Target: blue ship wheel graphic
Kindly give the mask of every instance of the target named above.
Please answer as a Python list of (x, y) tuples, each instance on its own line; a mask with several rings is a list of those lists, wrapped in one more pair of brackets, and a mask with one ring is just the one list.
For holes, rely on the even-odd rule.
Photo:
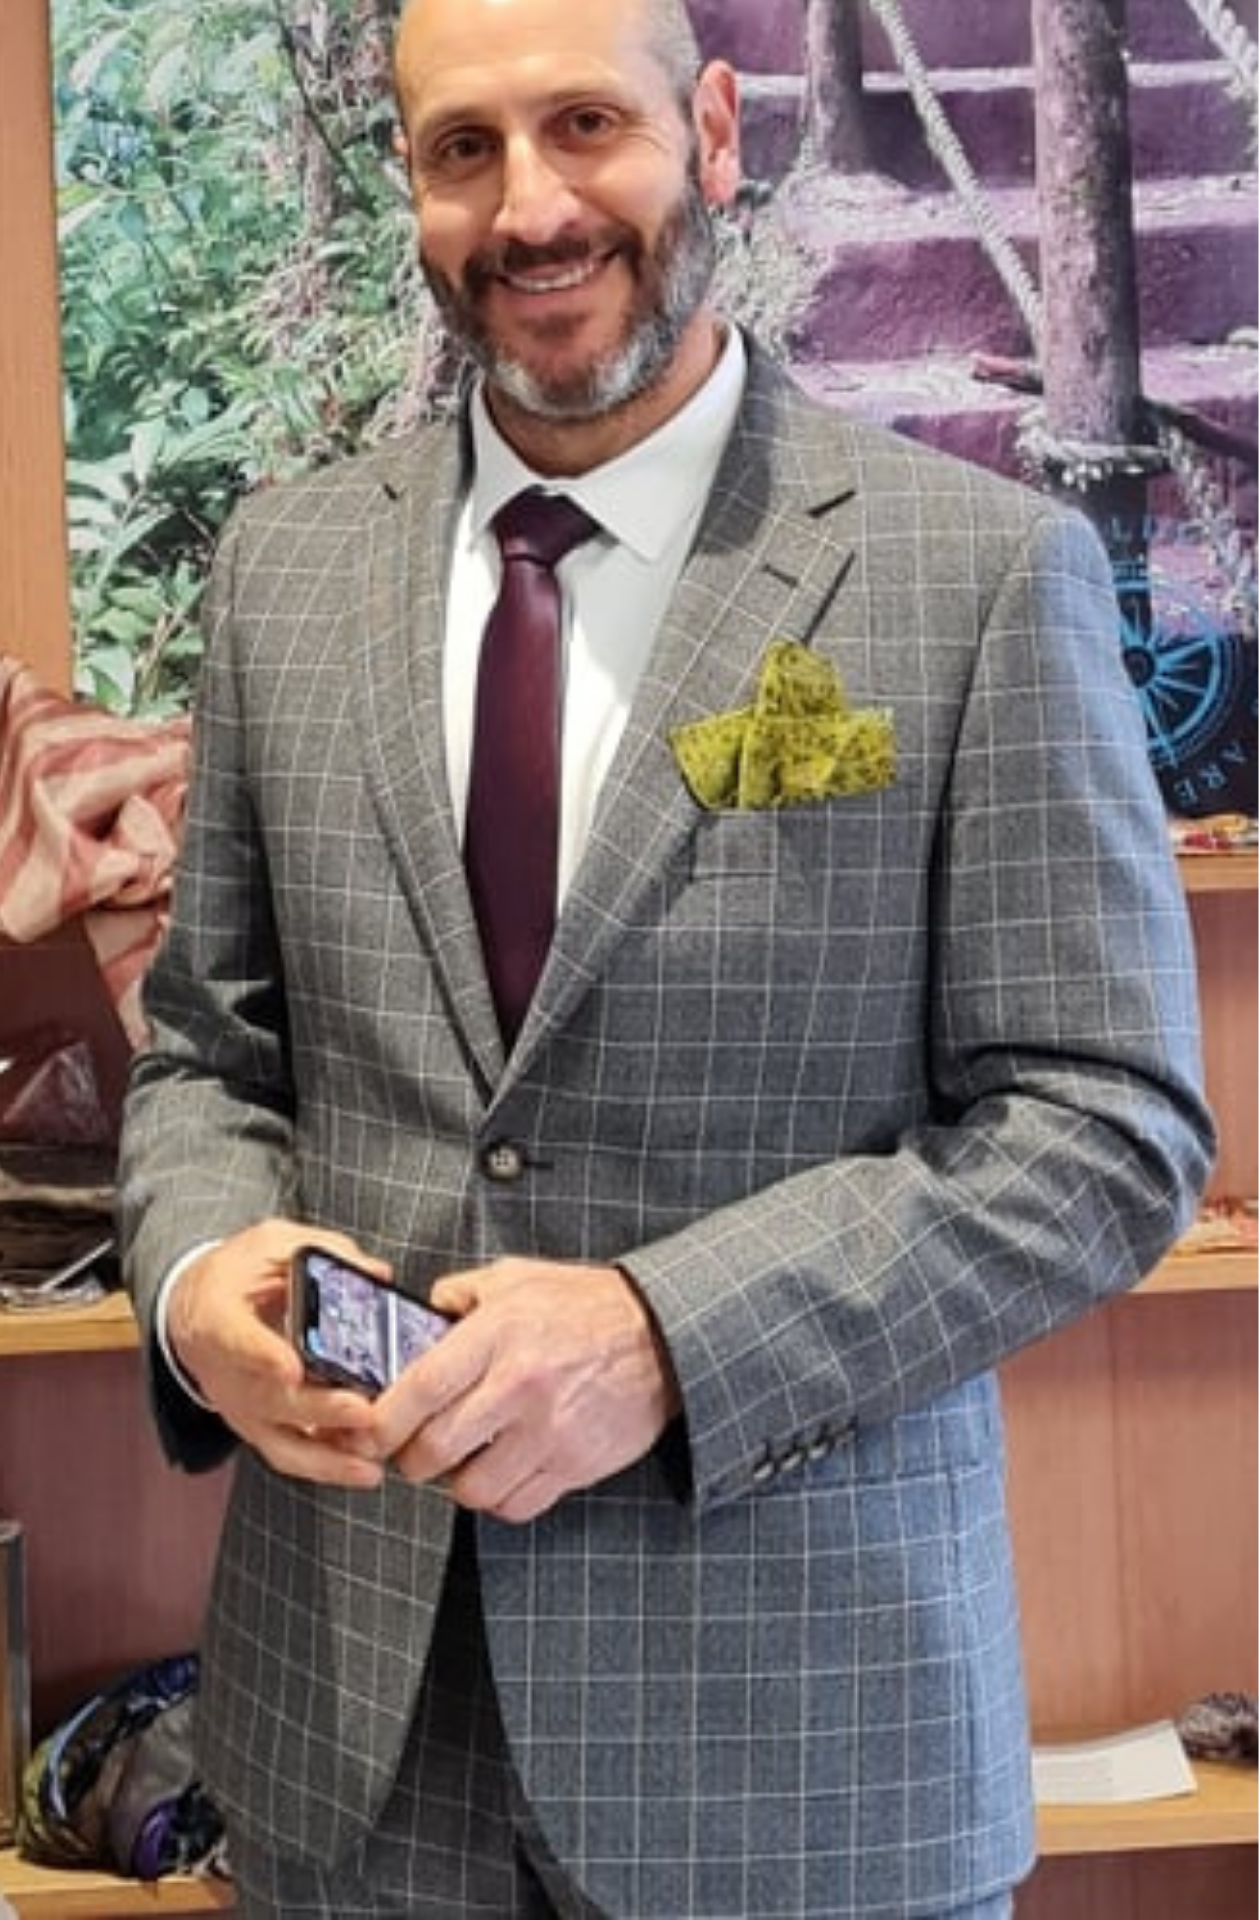
[(1184, 610), (1183, 618), (1172, 631), (1161, 631), (1157, 617), (1146, 631), (1124, 611), (1122, 602), (1122, 647), (1126, 667), (1137, 690), (1146, 725), (1152, 762), (1156, 768), (1177, 767), (1210, 750), (1215, 735), (1229, 714), (1240, 692), (1240, 652), (1236, 636), (1227, 631), (1218, 614), (1213, 618), (1202, 605)]

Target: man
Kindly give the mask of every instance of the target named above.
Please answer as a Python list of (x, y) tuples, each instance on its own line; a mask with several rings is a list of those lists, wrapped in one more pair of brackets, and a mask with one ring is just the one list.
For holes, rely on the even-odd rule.
[[(678, 0), (412, 0), (399, 33), (398, 88), (425, 273), (478, 374), (460, 420), (253, 500), (238, 515), (216, 567), (181, 877), (168, 942), (148, 981), (153, 1040), (133, 1075), (123, 1161), (126, 1254), (168, 1450), (192, 1469), (236, 1453), (236, 1476), (207, 1630), (201, 1740), (249, 1916), (526, 1914), (755, 1917), (1003, 1914), (1032, 1853), (1026, 1738), (993, 1364), (1139, 1278), (1188, 1222), (1210, 1158), (1187, 930), (1101, 558), (1085, 525), (1032, 494), (806, 403), (708, 303), (710, 210), (739, 180), (736, 81), (722, 62), (701, 68)], [(554, 931), (519, 1003), (501, 986), (473, 797), (486, 773), (478, 655), (503, 566), (491, 524), (507, 501), (538, 487), (574, 499), (594, 524), (554, 570), (566, 640)], [(311, 1240), (429, 1293), (458, 1323), (375, 1400), (307, 1381), (280, 1324), (290, 1255)], [(494, 837), (539, 825), (528, 795)], [(490, 789), (521, 744), (508, 728)]]

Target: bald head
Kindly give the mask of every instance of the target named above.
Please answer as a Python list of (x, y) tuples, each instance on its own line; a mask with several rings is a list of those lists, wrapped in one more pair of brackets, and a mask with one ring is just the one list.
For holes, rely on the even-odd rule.
[[(701, 65), (699, 45), (685, 0), (576, 0), (577, 6), (588, 17), (602, 12), (623, 18), (627, 30), (639, 32), (643, 44), (663, 70), (681, 106), (687, 103)], [(398, 31), (395, 78), (400, 101), (406, 100), (407, 89), (417, 76), (410, 70), (410, 55), (418, 28), (440, 26), (442, 12), (454, 6), (466, 20), (474, 5), (485, 8), (487, 30), (493, 33), (494, 13), (539, 11), (538, 0), (404, 0)], [(571, 15), (575, 1), (564, 0), (564, 11)]]

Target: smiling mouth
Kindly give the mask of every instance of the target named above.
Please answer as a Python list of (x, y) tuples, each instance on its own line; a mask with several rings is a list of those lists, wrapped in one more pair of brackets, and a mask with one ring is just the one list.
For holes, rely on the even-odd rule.
[(531, 271), (514, 272), (504, 266), (498, 277), (502, 283), (514, 291), (528, 295), (552, 294), (569, 291), (589, 284), (611, 257), (611, 253), (586, 255), (579, 261), (537, 267)]

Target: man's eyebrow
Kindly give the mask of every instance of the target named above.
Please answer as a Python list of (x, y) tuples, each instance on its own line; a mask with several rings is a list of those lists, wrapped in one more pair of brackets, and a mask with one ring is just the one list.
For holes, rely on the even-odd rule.
[[(625, 107), (624, 96), (606, 76), (568, 83), (537, 95), (528, 103), (530, 111), (545, 119), (564, 108), (588, 102), (596, 102)], [(495, 118), (495, 103), (471, 102), (464, 104), (456, 101), (440, 105), (429, 112), (421, 109), (414, 120), (412, 130), (417, 138), (428, 138), (451, 127), (484, 125)]]

